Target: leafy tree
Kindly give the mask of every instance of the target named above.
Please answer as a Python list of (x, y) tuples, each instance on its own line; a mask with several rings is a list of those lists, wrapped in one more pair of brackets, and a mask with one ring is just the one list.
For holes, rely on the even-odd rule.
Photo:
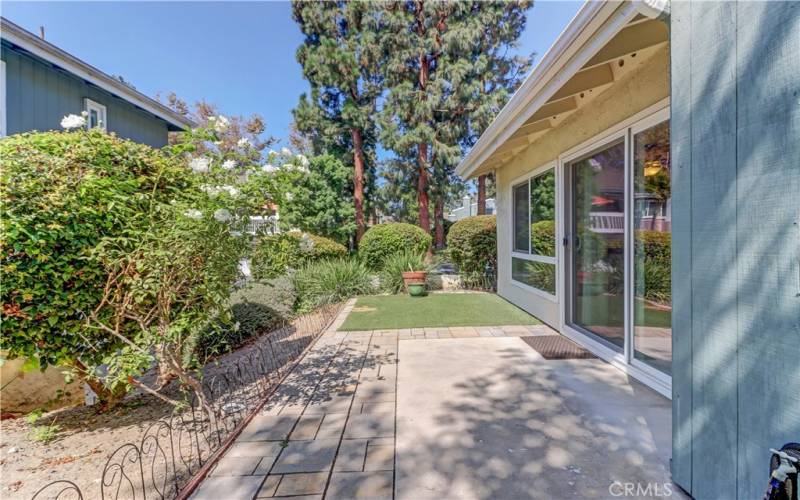
[(388, 90), (381, 114), (382, 138), (384, 144), (403, 157), (413, 150), (416, 154), (416, 184), (420, 226), (430, 231), (429, 198), (433, 183), (434, 213), (437, 245), (443, 244), (443, 209), (449, 187), (458, 181), (453, 171), (465, 147), (469, 147), (497, 113), (519, 81), (521, 73), (528, 68), (529, 60), (508, 55), (507, 49), (515, 43), (525, 26), (524, 11), (532, 5), (529, 1), (501, 2), (464, 1), (460, 2), (428, 2), (421, 0), (409, 0), (385, 4), (385, 22), (387, 26), (381, 38), (388, 60), (385, 65)]
[(280, 220), (286, 229), (294, 228), (333, 239), (343, 244), (348, 244), (356, 232), (355, 209), (353, 202), (353, 171), (332, 155), (323, 155), (311, 158), (308, 174), (293, 170), (281, 172), (275, 175), (277, 195), (284, 197), (280, 204)]
[(165, 104), (178, 113), (190, 119), (196, 123), (198, 129), (214, 129), (216, 136), (212, 142), (198, 135), (194, 135), (178, 132), (170, 134), (170, 143), (175, 144), (188, 140), (192, 140), (196, 152), (200, 154), (213, 150), (222, 154), (228, 159), (234, 160), (240, 165), (256, 164), (261, 163), (266, 150), (277, 142), (275, 138), (266, 134), (266, 124), (260, 115), (222, 117), (225, 123), (217, 125), (216, 120), (221, 116), (219, 107), (204, 100), (197, 101), (192, 105), (188, 104), (174, 93), (167, 94)]
[(353, 162), (353, 199), (356, 229), (356, 241), (360, 240), (366, 229), (365, 206), (365, 187), (368, 182), (370, 152), (374, 152), (376, 137), (374, 118), (377, 99), (382, 92), (381, 53), (377, 38), (381, 32), (379, 9), (368, 1), (349, 1), (313, 2), (294, 0), (293, 5), (293, 17), (306, 37), (297, 52), (297, 59), (303, 67), (304, 75), (311, 85), (311, 93), (302, 95), (294, 114), (298, 130), (310, 137), (315, 153), (333, 153), (348, 157), (344, 163)]

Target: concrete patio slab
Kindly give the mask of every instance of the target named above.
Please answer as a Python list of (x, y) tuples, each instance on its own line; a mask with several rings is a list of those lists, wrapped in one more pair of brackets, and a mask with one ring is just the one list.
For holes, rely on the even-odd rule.
[(613, 498), (610, 488), (614, 483), (671, 484), (669, 470), (670, 405), (669, 401), (600, 360), (547, 361), (518, 338), (473, 338), (400, 342), (397, 404), (396, 499), (453, 498), (465, 499), (578, 498)]

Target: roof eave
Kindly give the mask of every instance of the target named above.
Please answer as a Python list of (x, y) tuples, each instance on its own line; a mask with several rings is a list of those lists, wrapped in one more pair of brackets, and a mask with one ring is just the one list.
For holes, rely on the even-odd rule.
[(193, 121), (175, 112), (166, 106), (138, 91), (120, 82), (109, 75), (31, 33), (8, 20), (0, 17), (0, 26), (2, 34), (2, 38), (32, 54), (57, 66), (131, 103), (166, 122), (170, 130), (185, 130), (197, 126)]
[(587, 1), (581, 8), (541, 60), (488, 127), (467, 155), (456, 168), (456, 173), (466, 180), (472, 177), (497, 148), (503, 144), (524, 122), (556, 92), (562, 83), (578, 70), (584, 61), (574, 56), (582, 51), (588, 54), (593, 48), (591, 37), (599, 30), (606, 32), (599, 40), (601, 42), (617, 31), (636, 14), (636, 6), (629, 2), (606, 1)]

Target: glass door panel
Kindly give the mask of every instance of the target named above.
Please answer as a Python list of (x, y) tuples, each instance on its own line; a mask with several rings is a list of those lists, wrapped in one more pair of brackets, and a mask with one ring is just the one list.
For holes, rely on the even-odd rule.
[(625, 334), (624, 323), (624, 294), (625, 144), (623, 139), (569, 165), (571, 198), (571, 232), (572, 236), (571, 252), (570, 323), (590, 333), (619, 351), (623, 351)]
[(669, 374), (671, 370), (671, 213), (670, 154), (669, 121), (665, 121), (633, 135), (634, 209), (634, 273), (634, 357), (661, 371)]

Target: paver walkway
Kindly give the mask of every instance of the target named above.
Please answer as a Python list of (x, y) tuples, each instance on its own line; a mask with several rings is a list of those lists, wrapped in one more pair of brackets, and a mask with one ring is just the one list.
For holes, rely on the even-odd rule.
[(520, 326), (429, 328), (395, 330), (342, 332), (336, 331), (354, 306), (351, 300), (337, 319), (287, 378), (272, 398), (249, 424), (192, 497), (205, 500), (293, 497), (298, 498), (393, 498), (395, 475), (395, 447), (398, 341), (456, 338), (551, 335), (554, 331), (545, 325)]
[(667, 488), (677, 497), (683, 497), (670, 480), (668, 467), (671, 430), (670, 402), (599, 359), (546, 360), (519, 337), (557, 334), (547, 326), (468, 327), (350, 332), (336, 331), (353, 305), (352, 301), (291, 373), (261, 412), (256, 415), (193, 496), (203, 500), (277, 498), (467, 499), (570, 498), (611, 498), (628, 483), (663, 494)]

